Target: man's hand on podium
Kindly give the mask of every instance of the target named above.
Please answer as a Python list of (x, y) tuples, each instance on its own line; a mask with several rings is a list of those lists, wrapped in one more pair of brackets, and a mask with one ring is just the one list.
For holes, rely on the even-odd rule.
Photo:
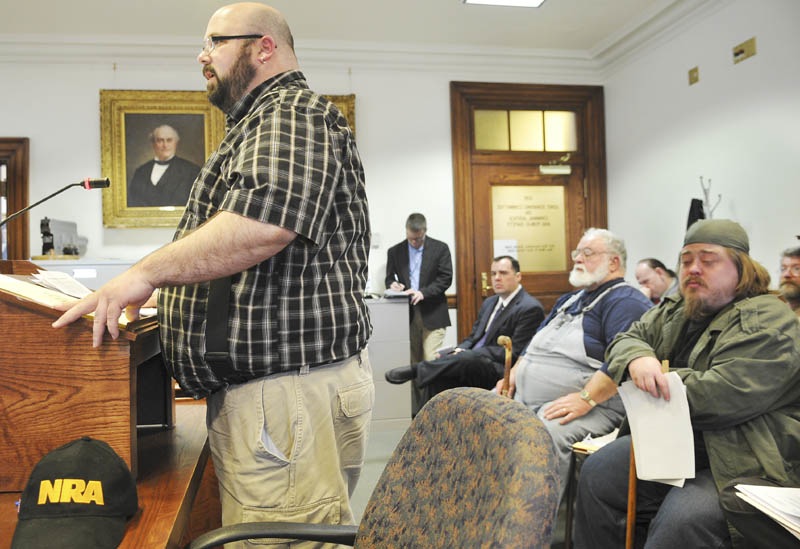
[(128, 320), (136, 320), (139, 308), (152, 301), (155, 289), (137, 270), (135, 266), (114, 278), (97, 290), (79, 301), (70, 307), (65, 305), (58, 309), (67, 311), (51, 325), (55, 328), (60, 328), (74, 322), (85, 315), (94, 313), (93, 326), (93, 347), (99, 347), (102, 343), (106, 328), (113, 339), (117, 339), (119, 335), (119, 319), (124, 311)]

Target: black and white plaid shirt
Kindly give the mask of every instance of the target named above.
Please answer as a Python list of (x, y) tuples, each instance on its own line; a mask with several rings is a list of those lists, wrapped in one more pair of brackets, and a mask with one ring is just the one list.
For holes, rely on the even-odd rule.
[[(240, 101), (228, 115), (226, 137), (201, 170), (176, 233), (175, 240), (200, 226), (220, 209), (295, 231), (298, 237), (277, 255), (232, 277), (228, 325), (229, 351), (234, 368), (247, 379), (331, 363), (353, 356), (365, 347), (372, 330), (363, 293), (367, 277), (370, 228), (363, 170), (353, 135), (345, 118), (331, 102), (309, 90), (302, 72), (292, 70), (269, 79)], [(213, 375), (203, 358), (206, 349), (205, 330), (208, 283), (161, 289), (159, 300), (159, 317), (164, 358), (183, 388), (199, 398), (225, 385)]]

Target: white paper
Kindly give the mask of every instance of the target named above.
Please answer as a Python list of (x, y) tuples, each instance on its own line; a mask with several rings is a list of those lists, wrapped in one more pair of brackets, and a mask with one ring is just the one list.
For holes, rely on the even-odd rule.
[(800, 488), (768, 486), (736, 484), (737, 495), (766, 514), (800, 539)]
[[(33, 283), (21, 278), (0, 274), (0, 289), (52, 308), (58, 308), (64, 305), (72, 305), (77, 302), (77, 297), (69, 295), (60, 290), (43, 286), (38, 283)], [(157, 308), (141, 308), (139, 311), (140, 318), (153, 316), (157, 314)], [(125, 327), (128, 323), (125, 311), (123, 310), (119, 319), (119, 325)], [(94, 317), (93, 312), (85, 316)]]
[(389, 298), (408, 298), (408, 294), (406, 294), (404, 290), (394, 290), (387, 288), (384, 292), (384, 297)]
[(57, 290), (65, 294), (78, 298), (82, 298), (92, 293), (92, 291), (80, 282), (68, 274), (60, 271), (40, 271), (31, 276), (42, 286)]
[(609, 443), (615, 440), (618, 436), (619, 428), (615, 428), (612, 432), (601, 436), (593, 437), (590, 433), (581, 441), (577, 442), (572, 445), (572, 448), (590, 454), (598, 450)]
[(0, 275), (0, 289), (52, 308), (55, 308), (61, 305), (75, 303), (76, 298), (63, 294), (62, 292), (40, 286), (24, 280), (5, 275)]
[(624, 382), (618, 390), (622, 399), (630, 425), (638, 478), (682, 487), (685, 479), (695, 477), (694, 442), (685, 387), (677, 373), (671, 372), (666, 375), (669, 385), (670, 401), (651, 396), (648, 392), (638, 389), (632, 381)]

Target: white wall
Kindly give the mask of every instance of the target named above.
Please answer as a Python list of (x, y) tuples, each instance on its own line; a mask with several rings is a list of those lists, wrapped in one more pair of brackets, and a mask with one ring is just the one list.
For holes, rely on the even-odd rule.
[[(739, 220), (750, 235), (752, 255), (768, 268), (774, 279), (782, 249), (798, 244), (800, 192), (800, 139), (795, 133), (800, 114), (798, 94), (800, 87), (800, 34), (796, 31), (800, 15), (800, 3), (795, 0), (768, 0), (760, 2), (740, 0), (727, 3), (705, 20), (698, 21), (667, 42), (652, 49), (610, 77), (605, 83), (610, 228), (625, 237), (631, 262), (652, 255), (670, 265), (676, 262), (687, 220), (690, 198), (703, 198), (699, 177), (711, 180), (712, 203), (720, 193), (722, 199), (712, 217)], [(757, 44), (756, 56), (734, 65), (732, 61), (732, 47), (754, 36)], [(688, 86), (687, 71), (699, 65), (700, 83)]]
[[(791, 55), (800, 50), (800, 38), (791, 26), (800, 19), (800, 3), (795, 0), (733, 1), (711, 1), (714, 7), (638, 53), (608, 76), (604, 61), (560, 54), (545, 58), (533, 52), (468, 50), (368, 44), (316, 44), (297, 41), (300, 63), (313, 89), (330, 94), (356, 93), (357, 138), (365, 167), (375, 245), (369, 262), (375, 292), (382, 288), (387, 248), (404, 237), (403, 225), (408, 212), (421, 211), (428, 217), (429, 233), (455, 249), (449, 91), (450, 80), (605, 85), (610, 225), (627, 239), (632, 260), (650, 254), (671, 262), (679, 247), (691, 197), (700, 197), (699, 175), (712, 179), (712, 192), (724, 195), (714, 217), (735, 217), (751, 232), (753, 253), (774, 272), (778, 254), (800, 231), (796, 218), (799, 139), (789, 134), (800, 117), (798, 61)], [(203, 82), (196, 61), (195, 37), (160, 43), (118, 44), (104, 36), (91, 45), (66, 37), (0, 37), (0, 135), (31, 138), (31, 202), (85, 176), (100, 175), (99, 89), (152, 89), (203, 90)], [(172, 239), (171, 229), (103, 229), (100, 193), (73, 189), (31, 212), (31, 251), (36, 255), (41, 245), (37, 226), (42, 216), (77, 222), (79, 233), (89, 238), (88, 257), (135, 259)], [(732, 45), (756, 35), (759, 54), (734, 67), (730, 60)], [(701, 83), (688, 88), (685, 74), (694, 65), (700, 65)]]
[[(449, 91), (450, 80), (585, 84), (598, 82), (584, 59), (563, 59), (557, 69), (549, 61), (507, 52), (407, 49), (403, 46), (364, 44), (305, 44), (298, 41), (298, 58), (312, 88), (323, 93), (338, 94), (356, 93), (357, 140), (365, 168), (374, 242), (370, 260), (372, 291), (382, 292), (387, 248), (405, 238), (404, 222), (410, 212), (419, 211), (427, 216), (430, 236), (447, 242), (455, 254)], [(31, 138), (30, 202), (72, 182), (99, 175), (101, 166), (99, 107), (99, 89), (148, 89), (203, 90), (205, 85), (195, 58), (197, 48), (192, 39), (165, 48), (160, 57), (152, 57), (153, 46), (119, 46), (100, 38), (96, 50), (74, 43), (71, 37), (46, 38), (54, 43), (40, 49), (27, 37), (13, 47), (18, 55), (3, 54), (3, 39), (0, 35), (0, 75), (15, 86), (0, 85), (0, 135)], [(31, 254), (40, 254), (39, 220), (44, 217), (77, 222), (79, 234), (89, 238), (86, 257), (135, 260), (172, 239), (172, 229), (107, 229), (102, 226), (101, 192), (73, 189), (34, 209), (30, 214)], [(52, 51), (60, 51), (58, 63), (52, 62)]]

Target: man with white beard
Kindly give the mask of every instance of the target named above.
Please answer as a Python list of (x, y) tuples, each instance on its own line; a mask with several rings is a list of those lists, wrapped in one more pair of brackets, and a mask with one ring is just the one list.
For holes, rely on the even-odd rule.
[(608, 377), (601, 369), (606, 348), (618, 333), (626, 330), (652, 305), (642, 292), (625, 282), (626, 252), (623, 240), (606, 229), (589, 228), (584, 234), (577, 247), (571, 254), (574, 264), (568, 282), (578, 289), (560, 297), (511, 371), (510, 394), (538, 414), (552, 437), (558, 453), (563, 492), (566, 480), (572, 443), (585, 438), (586, 434), (603, 435), (618, 427), (624, 417), (624, 408), (618, 395), (599, 404), (593, 399), (592, 386), (614, 385), (609, 381), (593, 380), (593, 376)]

